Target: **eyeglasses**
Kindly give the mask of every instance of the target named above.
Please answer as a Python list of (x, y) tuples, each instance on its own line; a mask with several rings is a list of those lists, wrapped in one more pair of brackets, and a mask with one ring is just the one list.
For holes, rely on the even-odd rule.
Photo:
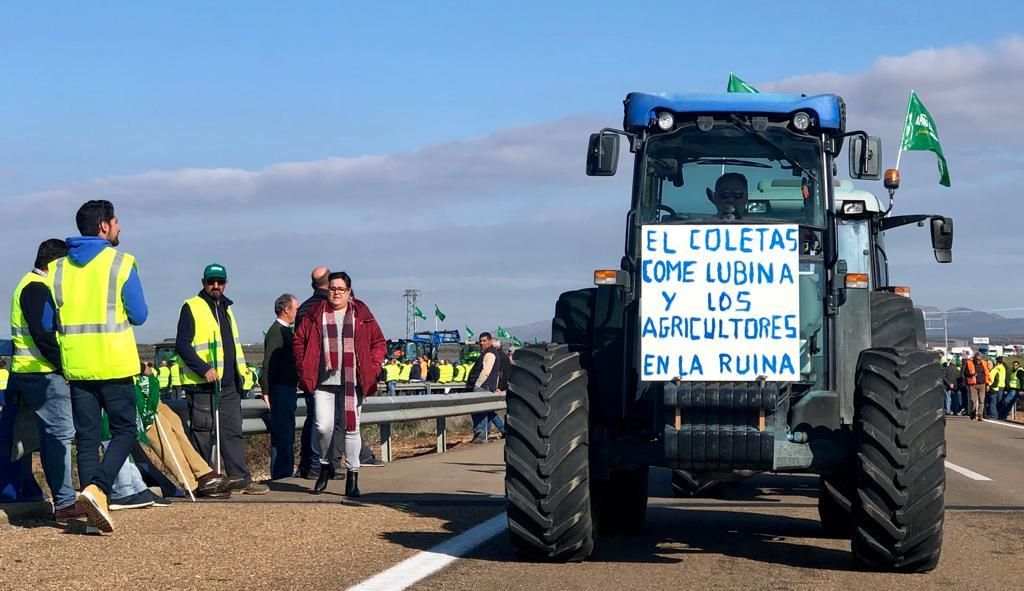
[(207, 279), (206, 282), (209, 285), (226, 285), (227, 281), (226, 279), (214, 278), (210, 278), (212, 279)]
[(746, 193), (742, 191), (716, 191), (716, 197), (720, 199), (727, 200), (738, 200), (742, 199), (746, 197)]
[(342, 293), (342, 294), (350, 292), (350, 288), (344, 287), (330, 287), (329, 286), (328, 291), (332, 293)]

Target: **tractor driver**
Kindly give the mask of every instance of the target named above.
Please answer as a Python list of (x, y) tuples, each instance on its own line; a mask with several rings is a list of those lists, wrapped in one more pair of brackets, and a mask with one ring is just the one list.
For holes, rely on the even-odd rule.
[(741, 219), (746, 211), (748, 196), (748, 183), (746, 178), (743, 174), (735, 172), (729, 172), (721, 175), (716, 181), (714, 190), (706, 188), (708, 199), (716, 206), (720, 219), (731, 220)]

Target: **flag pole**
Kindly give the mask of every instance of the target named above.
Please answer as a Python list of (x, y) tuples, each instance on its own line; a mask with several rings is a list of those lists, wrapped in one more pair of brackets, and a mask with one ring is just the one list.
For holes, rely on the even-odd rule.
[(169, 439), (162, 428), (158, 413), (154, 418), (157, 431), (162, 443), (162, 447), (167, 450), (178, 472), (178, 476), (182, 485), (186, 490), (192, 502), (196, 501), (195, 497), (191, 489), (188, 488), (184, 473), (175, 453), (169, 443)]
[(911, 88), (911, 92), (908, 98), (907, 113), (905, 117), (904, 127), (901, 133), (900, 146), (898, 152), (895, 168), (898, 172), (900, 165), (903, 149), (904, 137), (907, 126), (907, 120), (910, 116), (910, 108), (912, 99), (915, 91)]

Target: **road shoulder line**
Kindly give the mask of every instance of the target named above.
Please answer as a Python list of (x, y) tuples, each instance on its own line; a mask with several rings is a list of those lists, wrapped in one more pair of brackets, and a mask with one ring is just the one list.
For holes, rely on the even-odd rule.
[(401, 591), (441, 569), (507, 529), (507, 515), (502, 513), (426, 551), (421, 552), (374, 576), (352, 587), (347, 591)]
[(982, 422), (997, 425), (1007, 427), (1020, 429), (1024, 429), (1024, 425), (1021, 425), (1005, 421), (994, 420), (990, 419), (984, 419)]
[(963, 475), (973, 480), (980, 481), (991, 481), (992, 479), (973, 471), (945, 460), (945, 466), (950, 469)]

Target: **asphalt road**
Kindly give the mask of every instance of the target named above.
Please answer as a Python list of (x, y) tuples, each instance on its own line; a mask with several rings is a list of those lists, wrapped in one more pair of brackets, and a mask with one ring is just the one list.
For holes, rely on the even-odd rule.
[(362, 500), (353, 503), (342, 498), (343, 482), (333, 482), (325, 495), (309, 495), (310, 481), (290, 480), (273, 483), (271, 495), (205, 503), (175, 502), (171, 508), (116, 512), (116, 534), (99, 538), (81, 535), (79, 524), (65, 530), (42, 522), (24, 527), (0, 526), (0, 589), (93, 589), (97, 588), (222, 589), (345, 589), (364, 582), (372, 589), (394, 589), (416, 577), (409, 574), (410, 563), (440, 570), (410, 586), (415, 589), (666, 589), (689, 588), (820, 589), (876, 588), (881, 589), (1006, 589), (1018, 587), (1024, 571), (1024, 485), (1024, 429), (957, 418), (948, 422), (949, 458), (946, 525), (942, 560), (937, 570), (921, 576), (860, 572), (849, 552), (849, 541), (822, 537), (816, 509), (817, 481), (815, 477), (763, 475), (728, 488), (719, 499), (672, 499), (667, 471), (652, 472), (652, 499), (642, 534), (602, 537), (590, 562), (560, 565), (521, 562), (515, 555), (503, 530), (481, 544), (458, 548), (459, 541), (504, 510), (502, 444), (464, 445), (446, 454), (401, 461), (361, 474)]

